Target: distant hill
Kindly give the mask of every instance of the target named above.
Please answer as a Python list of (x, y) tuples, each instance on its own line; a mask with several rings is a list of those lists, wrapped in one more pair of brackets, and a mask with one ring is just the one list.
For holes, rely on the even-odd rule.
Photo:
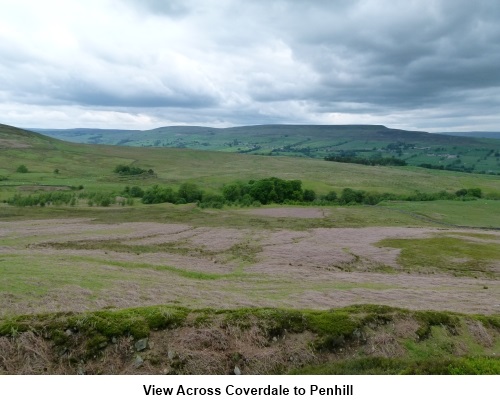
[(0, 149), (17, 149), (37, 147), (42, 145), (49, 148), (56, 143), (60, 143), (60, 141), (51, 137), (42, 135), (39, 133), (2, 124), (0, 124)]
[(478, 131), (474, 132), (443, 132), (442, 134), (448, 135), (459, 136), (471, 137), (484, 138), (500, 139), (500, 132), (485, 132)]
[(500, 174), (500, 139), (461, 136), (394, 129), (379, 125), (257, 125), (228, 128), (217, 128), (193, 126), (172, 126), (143, 131), (134, 130), (72, 129), (37, 129), (41, 133), (68, 141), (82, 143), (150, 147), (186, 148), (211, 151), (218, 151), (257, 155), (307, 157), (323, 159), (329, 155), (350, 156), (372, 159), (393, 157), (404, 160), (408, 165), (418, 166), (423, 165), (450, 170), (496, 174)]

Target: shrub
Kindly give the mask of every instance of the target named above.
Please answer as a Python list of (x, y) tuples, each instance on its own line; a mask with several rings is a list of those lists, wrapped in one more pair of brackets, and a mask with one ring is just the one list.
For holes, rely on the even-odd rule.
[(16, 170), (17, 173), (28, 173), (29, 171), (27, 167), (23, 164), (22, 164), (18, 166)]
[(324, 198), (324, 200), (332, 202), (336, 200), (337, 200), (337, 193), (334, 191), (330, 191)]
[(125, 165), (119, 165), (115, 167), (114, 172), (120, 175), (124, 175), (131, 176), (144, 174), (153, 175), (155, 174), (153, 170), (151, 169), (148, 170), (137, 167)]
[(182, 199), (188, 203), (193, 202), (198, 202), (202, 200), (202, 192), (196, 184), (190, 183), (184, 183), (180, 185), (177, 195), (179, 200)]
[(223, 196), (219, 195), (207, 194), (202, 196), (202, 201), (197, 203), (200, 208), (209, 208), (222, 209), (224, 205), (225, 201)]
[(144, 195), (144, 190), (138, 186), (134, 186), (130, 187), (126, 186), (123, 193), (131, 197), (138, 198), (142, 198)]
[(307, 202), (311, 202), (315, 200), (316, 198), (316, 194), (313, 190), (307, 189), (305, 189), (303, 195), (303, 201)]
[(155, 204), (167, 202), (173, 203), (177, 200), (175, 194), (171, 188), (165, 188), (158, 185), (154, 185), (151, 189), (146, 190), (142, 198), (142, 202), (145, 204)]

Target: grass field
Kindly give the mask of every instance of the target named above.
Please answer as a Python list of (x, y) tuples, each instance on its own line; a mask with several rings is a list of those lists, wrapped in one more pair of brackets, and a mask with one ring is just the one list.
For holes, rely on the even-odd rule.
[[(242, 208), (202, 209), (193, 204), (167, 204), (143, 205), (137, 198), (132, 206), (89, 207), (82, 199), (73, 206), (17, 207), (0, 202), (0, 373), (90, 373), (225, 373), (237, 366), (249, 373), (350, 373), (497, 373), (500, 338), (500, 254), (500, 200), (387, 202), (372, 206), (297, 206), (275, 205)], [(56, 189), (83, 186), (83, 191), (121, 191), (125, 186), (163, 184), (175, 187), (187, 180), (206, 190), (217, 191), (228, 182), (273, 176), (300, 180), (318, 193), (348, 188), (403, 193), (479, 188), (494, 198), (499, 191), (500, 177), (411, 168), (371, 167), (300, 158), (257, 156), (180, 149), (144, 148), (72, 144), (7, 127), (0, 128), (0, 201), (18, 193), (26, 195)], [(153, 169), (157, 177), (134, 178), (112, 172), (118, 163)], [(135, 342), (145, 336), (155, 343), (136, 364)], [(15, 171), (21, 163), (28, 168), (27, 174)], [(160, 342), (168, 342), (177, 354), (168, 356), (169, 348)]]

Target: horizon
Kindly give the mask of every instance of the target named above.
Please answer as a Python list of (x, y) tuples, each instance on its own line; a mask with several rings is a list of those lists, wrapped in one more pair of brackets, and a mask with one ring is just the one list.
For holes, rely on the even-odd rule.
[(63, 131), (74, 130), (99, 130), (114, 131), (112, 130), (121, 131), (149, 131), (163, 128), (180, 127), (195, 127), (215, 129), (225, 129), (249, 127), (264, 126), (325, 126), (337, 127), (341, 126), (345, 127), (350, 126), (363, 126), (367, 127), (374, 126), (380, 126), (386, 128), (406, 131), (411, 132), (424, 132), (437, 134), (456, 133), (500, 133), (500, 131), (451, 131), (433, 132), (422, 130), (410, 130), (399, 128), (390, 127), (383, 124), (286, 124), (274, 123), (272, 124), (261, 124), (237, 125), (222, 127), (214, 127), (199, 125), (192, 125), (188, 124), (184, 125), (169, 125), (157, 127), (153, 127), (144, 129), (111, 128), (87, 127), (50, 128), (46, 127), (18, 127), (18, 128), (31, 131), (42, 130), (59, 130)]

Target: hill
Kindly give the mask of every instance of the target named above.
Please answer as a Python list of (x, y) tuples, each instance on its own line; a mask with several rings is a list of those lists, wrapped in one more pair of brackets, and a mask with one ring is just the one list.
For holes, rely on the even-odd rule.
[(44, 136), (39, 133), (2, 124), (0, 124), (0, 150), (11, 149), (36, 148), (40, 146), (51, 149), (53, 144), (60, 142), (55, 139), (48, 136)]
[(229, 128), (218, 128), (187, 126), (172, 126), (143, 131), (104, 130), (98, 129), (39, 130), (41, 133), (72, 142), (132, 146), (185, 148), (259, 155), (306, 157), (322, 159), (330, 155), (355, 157), (373, 159), (393, 157), (404, 160), (406, 164), (415, 166), (424, 165), (428, 167), (460, 171), (496, 174), (500, 173), (500, 140), (474, 137), (461, 137), (423, 132), (393, 129), (380, 125), (258, 125)]

